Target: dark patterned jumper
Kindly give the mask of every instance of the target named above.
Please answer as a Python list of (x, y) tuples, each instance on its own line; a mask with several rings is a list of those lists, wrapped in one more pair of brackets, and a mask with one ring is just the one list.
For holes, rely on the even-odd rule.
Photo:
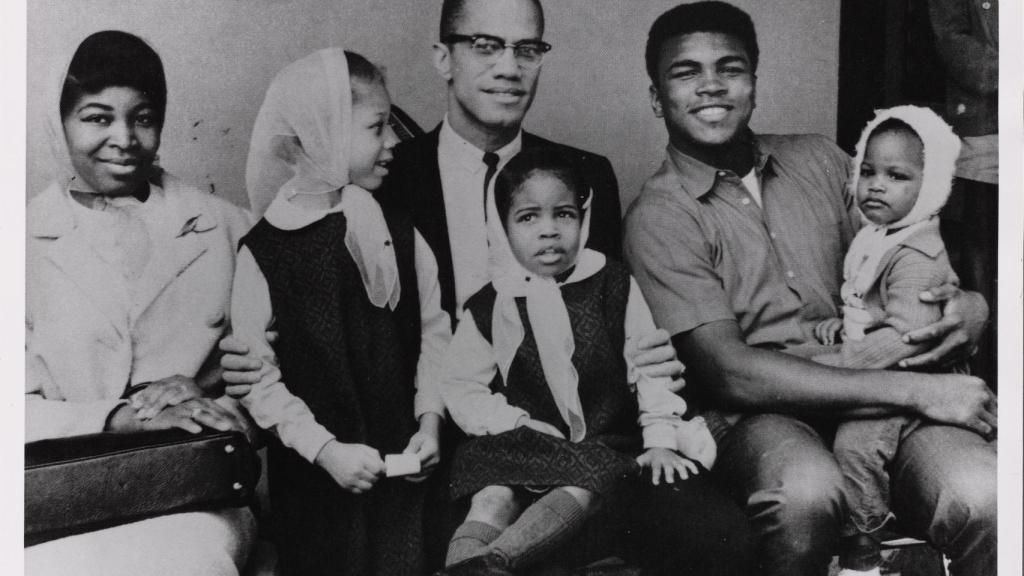
[[(587, 428), (583, 441), (574, 443), (523, 427), (495, 435), (475, 437), (464, 442), (455, 453), (451, 476), (451, 496), (456, 500), (492, 485), (542, 487), (577, 486), (602, 494), (609, 493), (624, 476), (640, 472), (635, 460), (642, 447), (636, 397), (627, 384), (627, 368), (622, 354), (625, 336), (625, 315), (631, 276), (622, 264), (609, 260), (602, 270), (590, 277), (561, 287), (575, 341), (575, 351), (571, 359), (579, 374), (579, 393)], [(490, 385), (492, 392), (504, 394), (509, 403), (528, 412), (531, 418), (551, 424), (568, 437), (568, 429), (558, 411), (545, 379), (524, 298), (517, 298), (516, 303), (523, 321), (524, 337), (509, 370), (509, 381), (505, 383), (499, 371)], [(496, 294), (493, 285), (489, 284), (467, 301), (466, 307), (484, 338), (492, 342), (491, 320)]]
[[(343, 214), (334, 214), (299, 230), (283, 231), (262, 219), (244, 239), (267, 280), (279, 338), (275, 348), (288, 390), (306, 402), (317, 420), (342, 442), (367, 444), (383, 454), (401, 452), (417, 429), (413, 414), (414, 378), (420, 345), (420, 323), (411, 222), (405, 215), (384, 211), (395, 248), (401, 283), (401, 300), (395, 311), (375, 307), (369, 302), (359, 272), (344, 244), (346, 221)], [(423, 486), (400, 479), (381, 479), (370, 492), (358, 496), (342, 490), (325, 471), (275, 441), (269, 445), (270, 493), (282, 573), (290, 575), (385, 575), (422, 573)]]

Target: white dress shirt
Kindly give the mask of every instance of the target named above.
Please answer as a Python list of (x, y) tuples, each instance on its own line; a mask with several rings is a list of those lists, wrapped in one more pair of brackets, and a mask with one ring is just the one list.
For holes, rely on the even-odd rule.
[[(490, 281), (488, 274), (488, 248), (484, 209), (483, 187), (486, 169), (483, 159), (484, 152), (457, 134), (451, 126), (446, 117), (441, 126), (439, 137), (438, 159), (455, 280), (457, 316), (461, 316), (464, 302)], [(522, 131), (510, 143), (494, 152), (499, 156), (498, 171), (520, 151), (522, 146)], [(490, 185), (493, 190), (493, 177)]]

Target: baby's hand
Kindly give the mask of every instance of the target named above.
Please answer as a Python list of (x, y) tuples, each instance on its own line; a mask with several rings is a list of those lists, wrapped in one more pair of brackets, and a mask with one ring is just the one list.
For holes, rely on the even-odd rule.
[(637, 458), (637, 463), (644, 467), (651, 467), (652, 481), (654, 485), (660, 485), (660, 479), (663, 473), (667, 483), (673, 484), (677, 472), (681, 481), (688, 478), (690, 474), (698, 474), (698, 469), (695, 463), (666, 448), (651, 448)]
[(356, 494), (360, 494), (371, 489), (385, 469), (384, 463), (377, 450), (362, 444), (347, 444), (332, 440), (325, 445), (315, 459), (315, 463), (327, 471), (342, 489)]
[(699, 416), (687, 421), (685, 420), (678, 423), (676, 428), (677, 448), (681, 454), (692, 460), (699, 462), (707, 470), (711, 469), (717, 456), (717, 445), (708, 428), (705, 420)]
[(841, 318), (830, 318), (819, 323), (815, 328), (814, 333), (819, 343), (830, 346), (836, 344), (840, 339), (836, 337), (841, 333), (843, 323)]
[(556, 437), (564, 440), (565, 436), (555, 427), (544, 422), (530, 418), (525, 420), (523, 425), (538, 432)]

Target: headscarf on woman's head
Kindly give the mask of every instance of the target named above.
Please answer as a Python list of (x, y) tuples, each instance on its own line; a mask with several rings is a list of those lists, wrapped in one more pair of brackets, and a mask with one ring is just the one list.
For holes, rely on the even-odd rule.
[[(78, 176), (72, 164), (63, 126), (63, 118), (82, 95), (98, 93), (109, 87), (128, 87), (136, 89), (148, 97), (162, 126), (166, 110), (167, 91), (165, 73), (159, 56), (152, 47), (139, 37), (123, 31), (109, 30), (91, 34), (84, 39), (48, 84), (45, 99), (46, 111), (45, 128), (53, 158), (57, 185), (65, 188), (74, 180), (75, 191), (95, 192), (85, 180)], [(154, 163), (153, 177), (161, 171)]]
[(268, 220), (274, 225), (272, 204), (288, 203), (297, 195), (317, 195), (342, 190), (340, 206), (336, 207), (346, 215), (345, 244), (359, 269), (369, 298), (376, 307), (396, 307), (400, 297), (399, 278), (392, 241), (381, 208), (369, 192), (349, 182), (349, 165), (352, 125), (352, 90), (346, 54), (342, 48), (334, 47), (320, 50), (290, 64), (278, 73), (268, 89), (253, 130), (247, 162), (246, 181), (252, 211), (257, 218), (266, 212)]
[(493, 182), (487, 204), (487, 227), (489, 247), (489, 272), (497, 295), (492, 315), (492, 344), (501, 376), (507, 381), (512, 363), (525, 335), (523, 323), (515, 302), (516, 297), (525, 297), (527, 312), (537, 346), (544, 375), (560, 414), (570, 430), (569, 441), (578, 442), (586, 436), (586, 426), (578, 390), (578, 374), (571, 361), (575, 348), (575, 342), (567, 309), (561, 293), (561, 286), (583, 280), (597, 273), (605, 264), (605, 255), (584, 247), (589, 234), (592, 190), (588, 194), (583, 204), (579, 249), (574, 258), (574, 268), (567, 279), (559, 284), (555, 279), (538, 276), (529, 271), (516, 260), (509, 244), (502, 217), (497, 211)]
[(851, 340), (861, 340), (865, 332), (875, 321), (868, 312), (862, 300), (881, 274), (880, 263), (886, 253), (923, 228), (932, 226), (938, 234), (937, 215), (949, 197), (960, 147), (960, 140), (940, 117), (929, 109), (910, 105), (903, 105), (879, 111), (864, 129), (857, 145), (850, 191), (855, 198), (860, 177), (860, 167), (864, 160), (868, 143), (876, 130), (884, 121), (894, 119), (904, 122), (915, 132), (923, 144), (923, 162), (922, 181), (917, 200), (907, 215), (896, 222), (880, 225), (871, 222), (861, 213), (863, 227), (854, 238), (844, 260), (844, 282), (841, 288), (845, 336)]

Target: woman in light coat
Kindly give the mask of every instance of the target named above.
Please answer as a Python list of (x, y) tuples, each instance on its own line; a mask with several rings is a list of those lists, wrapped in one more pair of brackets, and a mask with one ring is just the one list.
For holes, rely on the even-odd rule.
[[(86, 37), (55, 86), (46, 125), (55, 158), (55, 180), (29, 203), (27, 210), (26, 398), (26, 441), (101, 432), (125, 432), (176, 427), (198, 433), (204, 426), (219, 429), (245, 429), (246, 422), (229, 402), (210, 398), (219, 395), (216, 344), (227, 328), (236, 243), (249, 226), (242, 210), (171, 177), (155, 165), (166, 104), (166, 86), (160, 57), (142, 40), (124, 32), (106, 31)], [(55, 540), (26, 549), (26, 573), (236, 575), (246, 558), (254, 533), (254, 519), (247, 507), (208, 512), (179, 513)]]

